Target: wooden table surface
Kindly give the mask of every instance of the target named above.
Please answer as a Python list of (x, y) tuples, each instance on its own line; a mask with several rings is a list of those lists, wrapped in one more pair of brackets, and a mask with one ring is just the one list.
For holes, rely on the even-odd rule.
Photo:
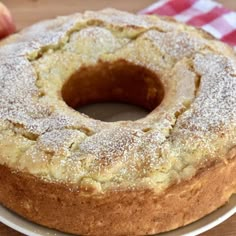
[[(58, 15), (63, 15), (72, 13), (78, 11), (83, 11), (87, 9), (93, 10), (100, 9), (107, 7), (113, 7), (119, 9), (135, 12), (156, 1), (154, 0), (137, 0), (133, 1), (125, 0), (3, 0), (2, 2), (6, 4), (10, 9), (14, 17), (18, 30), (42, 19), (52, 18)], [(236, 236), (236, 214), (225, 222), (211, 230), (201, 235), (203, 236)], [(23, 235), (15, 231), (0, 223), (0, 236), (21, 236)], [(218, 0), (222, 3), (229, 8), (236, 10), (236, 0)]]

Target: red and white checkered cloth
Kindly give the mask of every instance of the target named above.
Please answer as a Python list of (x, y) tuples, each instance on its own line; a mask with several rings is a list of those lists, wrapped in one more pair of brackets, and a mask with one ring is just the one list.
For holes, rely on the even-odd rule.
[[(215, 1), (211, 0), (161, 0), (139, 12), (142, 14), (157, 14), (162, 15), (171, 16), (178, 20), (197, 27), (200, 27), (222, 41), (228, 43), (236, 48), (236, 12), (227, 9), (220, 4)], [(1, 27), (6, 27), (1, 29), (0, 30), (4, 30), (4, 34), (2, 33), (0, 34), (0, 38), (15, 31), (14, 25), (10, 14), (8, 10), (4, 5), (0, 3), (1, 12), (8, 16), (8, 20), (12, 21), (6, 24), (5, 20), (3, 25), (1, 22)], [(12, 27), (12, 31), (6, 28), (7, 26)]]
[(142, 14), (156, 14), (160, 15), (171, 16), (178, 20), (197, 27), (200, 27), (222, 41), (236, 47), (236, 12), (227, 9), (220, 4), (214, 1), (210, 0), (161, 0), (139, 12)]

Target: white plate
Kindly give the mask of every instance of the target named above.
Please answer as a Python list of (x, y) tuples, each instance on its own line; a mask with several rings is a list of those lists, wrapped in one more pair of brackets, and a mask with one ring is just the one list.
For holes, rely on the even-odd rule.
[[(233, 195), (228, 203), (214, 212), (207, 216), (187, 226), (174, 230), (170, 232), (160, 234), (157, 236), (194, 236), (204, 232), (210, 229), (223, 222), (236, 213), (236, 195)], [(0, 221), (5, 224), (14, 229), (24, 234), (31, 236), (69, 236), (69, 234), (65, 234), (60, 232), (43, 227), (28, 221), (0, 205)]]

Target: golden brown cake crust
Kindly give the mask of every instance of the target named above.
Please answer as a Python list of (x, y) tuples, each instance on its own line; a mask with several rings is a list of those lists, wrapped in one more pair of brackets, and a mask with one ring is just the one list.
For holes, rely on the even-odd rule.
[(32, 221), (40, 224), (66, 232), (84, 235), (144, 235), (153, 234), (173, 229), (190, 223), (206, 215), (226, 203), (230, 197), (236, 190), (236, 164), (235, 158), (227, 164), (221, 163), (213, 164), (202, 170), (192, 179), (172, 186), (162, 193), (158, 194), (150, 190), (128, 191), (130, 190), (116, 192), (116, 191), (107, 192), (106, 194), (97, 196), (91, 196), (90, 193), (83, 190), (78, 191), (74, 190), (68, 191), (69, 187), (62, 184), (49, 183), (36, 178), (34, 176), (23, 173), (12, 172), (10, 168), (0, 165), (0, 186), (1, 184), (0, 200), (5, 206)]
[[(230, 47), (211, 38), (206, 34), (192, 27), (173, 21), (152, 16), (135, 15), (115, 10), (108, 9), (98, 12), (86, 12), (39, 23), (9, 38), (0, 48), (0, 135), (0, 164), (35, 175), (51, 182), (73, 183), (82, 186), (92, 185), (98, 192), (125, 187), (132, 189), (146, 186), (161, 192), (174, 182), (193, 177), (199, 168), (203, 167), (205, 163), (216, 159), (224, 161), (229, 150), (235, 146), (236, 118), (236, 62), (235, 55)], [(153, 111), (142, 119), (136, 121), (104, 122), (87, 117), (71, 108), (92, 102), (107, 101), (131, 102)]]
[[(170, 230), (193, 221), (209, 213), (226, 202), (235, 191), (236, 99), (236, 58), (232, 48), (214, 39), (202, 31), (167, 18), (137, 15), (110, 9), (97, 12), (86, 12), (42, 22), (26, 29), (2, 42), (0, 48), (0, 202), (4, 205), (33, 221), (64, 231), (85, 234), (111, 235), (156, 233), (162, 231)], [(93, 119), (74, 110), (78, 106), (93, 102), (113, 100), (134, 103), (152, 111), (146, 117), (135, 121), (105, 122)]]

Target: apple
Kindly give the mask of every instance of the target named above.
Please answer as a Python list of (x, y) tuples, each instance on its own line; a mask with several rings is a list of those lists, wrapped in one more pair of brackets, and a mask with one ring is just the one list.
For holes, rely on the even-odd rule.
[(12, 17), (10, 12), (4, 4), (0, 2), (0, 39), (1, 39), (15, 32), (16, 30), (16, 28)]

